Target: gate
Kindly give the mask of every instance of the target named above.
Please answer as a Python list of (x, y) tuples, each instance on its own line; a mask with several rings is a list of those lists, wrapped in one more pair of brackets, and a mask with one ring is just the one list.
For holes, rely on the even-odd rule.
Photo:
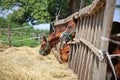
[(104, 51), (108, 51), (108, 44), (109, 42), (105, 40), (105, 38), (109, 38), (112, 26), (113, 18), (114, 9), (115, 5), (115, 0), (96, 0), (92, 2), (92, 4), (79, 10), (80, 11), (73, 14), (65, 19), (55, 22), (55, 26), (62, 24), (64, 24), (71, 20), (73, 18), (74, 18), (78, 19), (76, 31), (76, 35), (74, 39), (74, 41), (68, 43), (71, 45), (71, 50), (69, 56), (69, 63), (68, 61), (69, 68), (71, 68), (78, 76), (78, 80), (106, 80), (106, 74), (107, 62), (102, 53)]

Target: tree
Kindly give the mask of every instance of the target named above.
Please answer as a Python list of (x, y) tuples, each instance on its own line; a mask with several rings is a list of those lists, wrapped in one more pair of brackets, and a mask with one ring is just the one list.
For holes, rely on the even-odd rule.
[(33, 24), (41, 23), (45, 22), (49, 22), (50, 21), (49, 14), (47, 10), (47, 8), (48, 0), (0, 0), (0, 5), (2, 8), (2, 10), (11, 10), (14, 12), (8, 15), (8, 20), (11, 22), (17, 23), (21, 25), (26, 22), (31, 22)]
[[(1, 17), (0, 18), (0, 28), (8, 28), (8, 25), (9, 23), (5, 18)], [(12, 23), (10, 24), (12, 28), (16, 27), (17, 26), (21, 26), (15, 23)]]
[(51, 21), (55, 20), (55, 18), (58, 14), (59, 15), (59, 19), (62, 19), (68, 16), (69, 14), (69, 3), (68, 2), (70, 1), (66, 0), (49, 0), (48, 7), (48, 13), (49, 11)]
[(7, 27), (8, 22), (7, 21), (7, 20), (1, 17), (0, 18), (0, 28)]

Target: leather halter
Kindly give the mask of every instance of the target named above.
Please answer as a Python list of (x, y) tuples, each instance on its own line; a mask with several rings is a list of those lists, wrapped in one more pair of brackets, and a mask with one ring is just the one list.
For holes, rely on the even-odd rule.
[(39, 50), (39, 53), (43, 55), (47, 55), (46, 54), (47, 49), (50, 49), (50, 46), (48, 42), (48, 39), (46, 37), (46, 43), (47, 41), (46, 48), (42, 50)]
[(71, 37), (71, 33), (72, 35), (75, 31), (76, 33), (76, 28), (74, 31), (67, 34), (66, 32), (61, 33), (65, 36), (67, 36), (67, 38), (71, 39), (69, 40), (73, 40), (73, 38)]

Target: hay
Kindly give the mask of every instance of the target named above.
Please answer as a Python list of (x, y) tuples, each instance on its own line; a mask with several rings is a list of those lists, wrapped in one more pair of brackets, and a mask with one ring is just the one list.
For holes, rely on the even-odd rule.
[(1, 52), (8, 48), (8, 46), (0, 44), (0, 52)]
[(25, 47), (18, 47), (20, 48), (15, 47), (9, 48), (2, 52), (0, 52), (0, 80), (77, 80), (77, 78), (75, 74), (73, 74), (73, 73), (67, 66), (67, 64), (59, 64), (59, 63), (56, 59), (52, 53), (51, 53), (47, 56), (44, 57), (38, 54), (38, 51), (39, 47), (33, 48), (28, 47), (24, 46)]

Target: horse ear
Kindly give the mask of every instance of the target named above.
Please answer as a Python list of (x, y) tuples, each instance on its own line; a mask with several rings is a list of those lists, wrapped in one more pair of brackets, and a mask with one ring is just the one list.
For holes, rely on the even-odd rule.
[(43, 34), (42, 38), (42, 42), (47, 40), (46, 39), (46, 38)]

